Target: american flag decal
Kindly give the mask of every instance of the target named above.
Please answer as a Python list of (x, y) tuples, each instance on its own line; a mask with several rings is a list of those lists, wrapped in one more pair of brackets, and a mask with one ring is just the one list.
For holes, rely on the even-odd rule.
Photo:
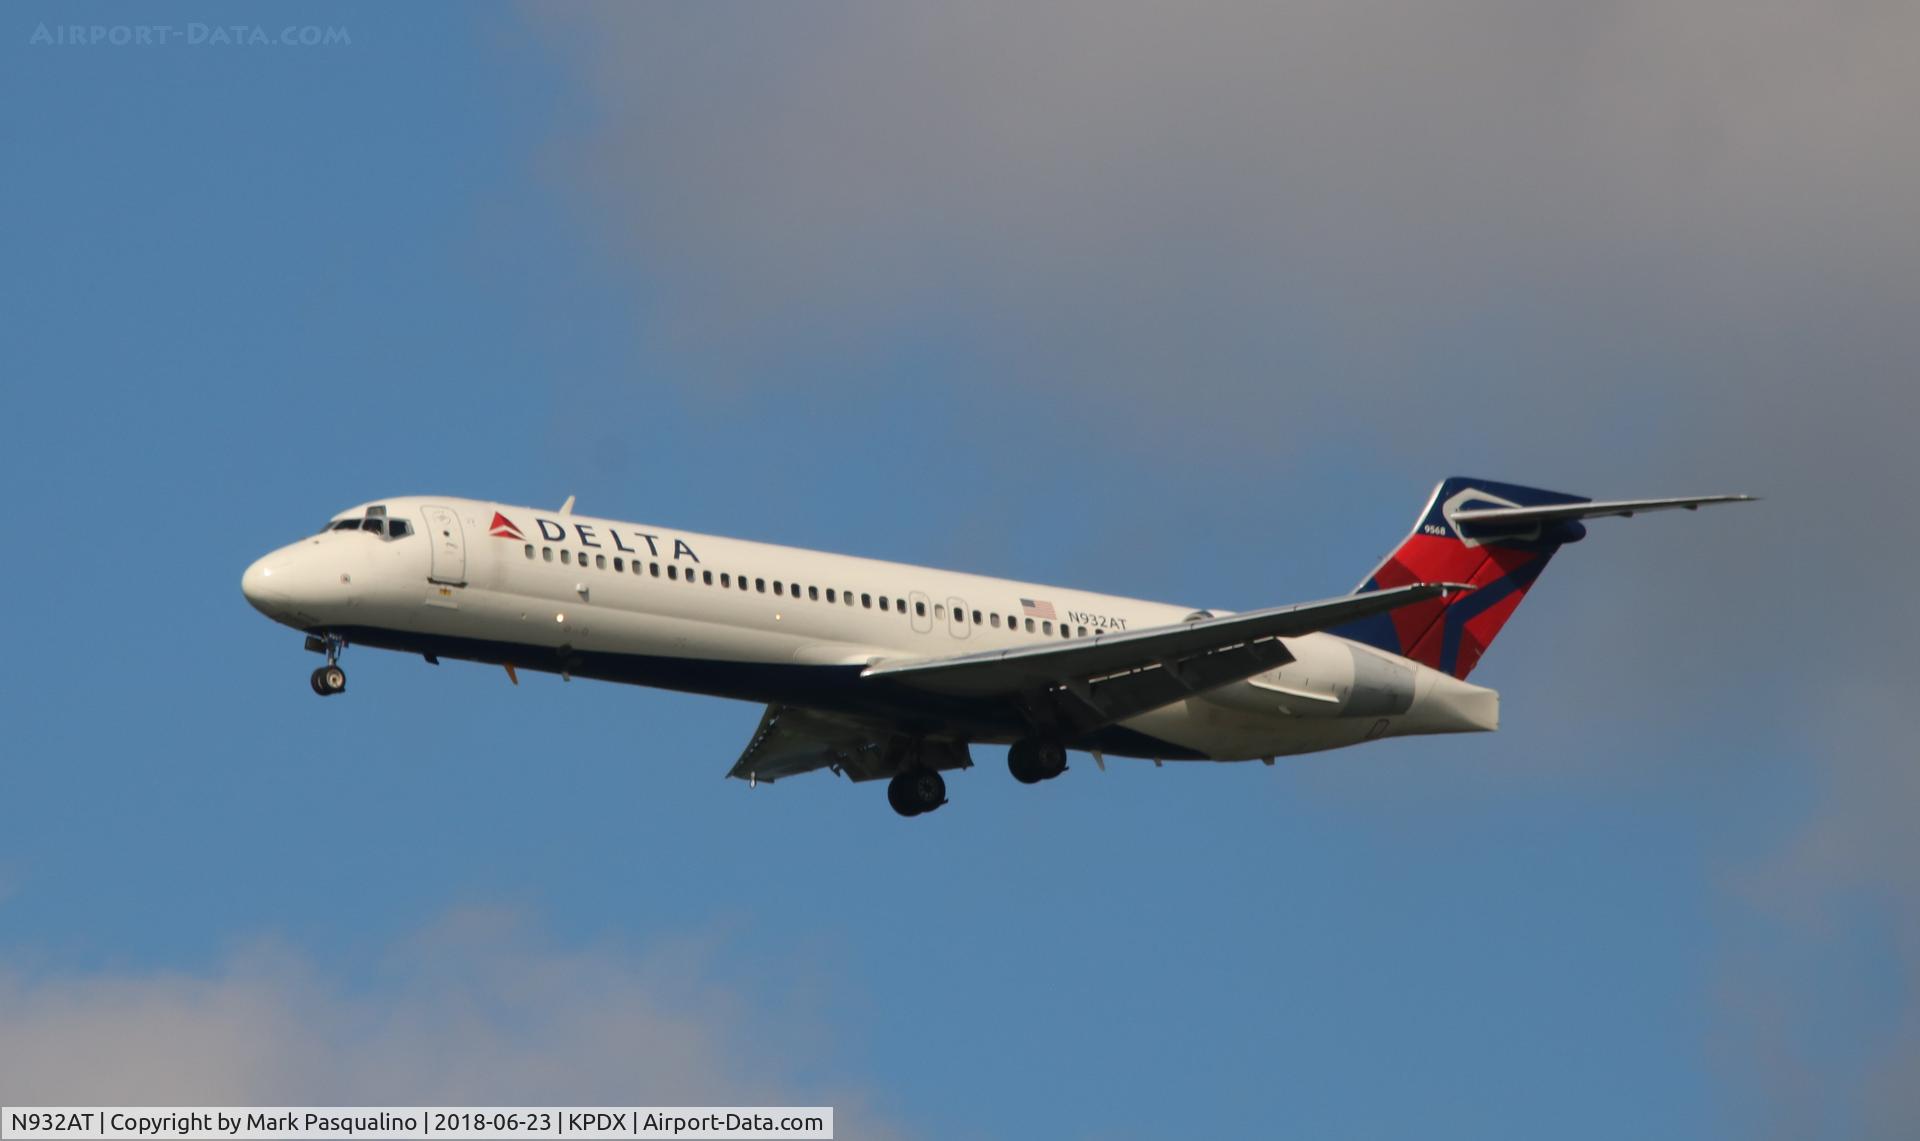
[(1056, 619), (1056, 611), (1051, 601), (1022, 598), (1020, 602), (1025, 616), (1038, 619), (1051, 620)]

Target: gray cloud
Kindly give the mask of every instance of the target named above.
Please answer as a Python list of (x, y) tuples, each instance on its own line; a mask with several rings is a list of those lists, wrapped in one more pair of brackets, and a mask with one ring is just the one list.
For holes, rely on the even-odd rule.
[(328, 973), (298, 952), (268, 941), (233, 953), (219, 968), (204, 972), (41, 972), (0, 965), (0, 1089), (10, 1104), (832, 1104), (847, 1134), (895, 1136), (860, 1087), (820, 1080), (816, 1069), (835, 1037), (800, 1001), (770, 1009), (711, 976), (711, 944), (697, 939), (657, 944), (642, 954), (615, 947), (563, 949), (544, 942), (508, 913), (473, 910), (457, 913), (390, 948), (365, 980)]
[[(1541, 5), (1462, 0), (1437, 4), (971, 6), (660, 14), (632, 8), (576, 9), (559, 33), (588, 69), (596, 127), (564, 143), (565, 171), (590, 197), (647, 280), (642, 336), (682, 356), (688, 382), (783, 386), (817, 377), (883, 383), (902, 344), (930, 338), (977, 365), (983, 386), (1096, 391), (1190, 408), (1197, 433), (1242, 433), (1278, 414), (1340, 414), (1425, 383), (1443, 387), (1475, 414), (1495, 397), (1526, 412), (1565, 412), (1571, 393), (1603, 414), (1683, 380), (1787, 398), (1807, 374), (1766, 368), (1778, 328), (1783, 308), (1837, 336), (1846, 324), (1898, 318), (1897, 287), (1914, 285), (1920, 154), (1907, 127), (1917, 103), (1902, 49), (1920, 34), (1912, 5), (1858, 2), (1820, 11), (1783, 3)], [(1402, 432), (1426, 421), (1385, 415)]]
[[(1737, 1097), (1761, 1119), (1792, 1132), (1920, 1133), (1919, 832), (1903, 693), (1920, 605), (1890, 572), (1915, 562), (1910, 490), (1920, 475), (1909, 437), (1920, 416), (1920, 71), (1920, 7), (1898, 0), (1563, 3), (1457, 0), (1428, 4), (1317, 1), (1283, 6), (1115, 4), (537, 10), (542, 31), (582, 76), (590, 115), (548, 158), (636, 279), (637, 336), (690, 400), (920, 384), (928, 359), (949, 363), (977, 407), (1074, 408), (1103, 456), (1204, 456), (1208, 477), (1260, 475), (1246, 494), (1284, 515), (1288, 487), (1342, 482), (1328, 455), (1433, 476), (1461, 468), (1601, 493), (1757, 490), (1770, 502), (1738, 519), (1690, 521), (1684, 538), (1621, 547), (1606, 571), (1569, 569), (1544, 588), (1563, 610), (1553, 692), (1528, 694), (1540, 716), (1575, 727), (1595, 721), (1594, 694), (1649, 721), (1718, 719), (1786, 754), (1814, 795), (1767, 852), (1726, 854), (1735, 927), (1724, 966)], [(1858, 1056), (1819, 1048), (1827, 1007), (1865, 992), (1898, 1007)], [(1855, 981), (1854, 946), (1863, 928), (1893, 929), (1901, 980)], [(1701, 630), (1649, 647), (1646, 630)]]

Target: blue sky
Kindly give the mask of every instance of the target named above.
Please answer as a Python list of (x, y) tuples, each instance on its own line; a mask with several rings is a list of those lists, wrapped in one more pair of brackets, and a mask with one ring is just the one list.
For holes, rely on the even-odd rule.
[[(352, 42), (322, 47), (34, 45), (41, 21), (137, 24), (148, 9), (9, 10), (0, 73), (0, 332), (13, 511), (0, 848), (0, 1099), (111, 1102), (749, 1101), (840, 1106), (843, 1135), (1139, 1137), (1269, 1131), (1336, 1137), (1906, 1135), (1920, 1116), (1920, 860), (1905, 825), (1920, 794), (1900, 707), (1918, 609), (1901, 588), (1915, 387), (1920, 177), (1907, 10), (1864, 7), (1844, 29), (1781, 9), (1724, 22), (1726, 4), (1546, 6), (1531, 20), (1470, 0), (1453, 13), (1311, 4), (1288, 10), (720, 8), (192, 8), (176, 24), (335, 24)], [(1762, 506), (1604, 524), (1560, 559), (1474, 676), (1505, 695), (1500, 734), (1383, 745), (1263, 766), (1091, 766), (1028, 789), (985, 747), (937, 816), (899, 821), (876, 788), (813, 778), (752, 791), (721, 779), (759, 717), (745, 705), (352, 651), (348, 697), (316, 702), (298, 639), (245, 606), (239, 571), (343, 506), (387, 494), (448, 492), (610, 516), (1233, 609), (1348, 590), (1406, 528), (1434, 480), (1458, 472), (1610, 495), (1753, 491)]]

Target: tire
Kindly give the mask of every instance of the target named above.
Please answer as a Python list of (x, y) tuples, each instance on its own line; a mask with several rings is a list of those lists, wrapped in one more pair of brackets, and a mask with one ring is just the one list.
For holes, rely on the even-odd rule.
[(916, 816), (922, 811), (915, 798), (908, 773), (903, 772), (895, 776), (889, 783), (887, 793), (889, 803), (895, 812), (904, 817)]
[(913, 783), (917, 797), (921, 805), (921, 812), (929, 812), (946, 803), (946, 789), (944, 778), (934, 769), (922, 769), (915, 774)]
[(1066, 755), (1064, 747), (1054, 742), (1024, 739), (1015, 743), (1009, 748), (1008, 763), (1010, 773), (1021, 783), (1032, 784), (1051, 779), (1066, 771)]
[(888, 785), (888, 799), (892, 808), (903, 817), (916, 816), (931, 811), (945, 803), (945, 781), (934, 769), (906, 769), (894, 776)]

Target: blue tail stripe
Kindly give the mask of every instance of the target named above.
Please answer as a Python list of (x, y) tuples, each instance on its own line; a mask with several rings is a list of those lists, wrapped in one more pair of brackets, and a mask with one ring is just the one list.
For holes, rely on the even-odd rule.
[(1443, 611), (1442, 644), (1440, 656), (1440, 669), (1457, 676), (1460, 645), (1467, 623), (1514, 593), (1525, 590), (1539, 577), (1550, 557), (1550, 553), (1522, 565), (1501, 578), (1455, 600)]

